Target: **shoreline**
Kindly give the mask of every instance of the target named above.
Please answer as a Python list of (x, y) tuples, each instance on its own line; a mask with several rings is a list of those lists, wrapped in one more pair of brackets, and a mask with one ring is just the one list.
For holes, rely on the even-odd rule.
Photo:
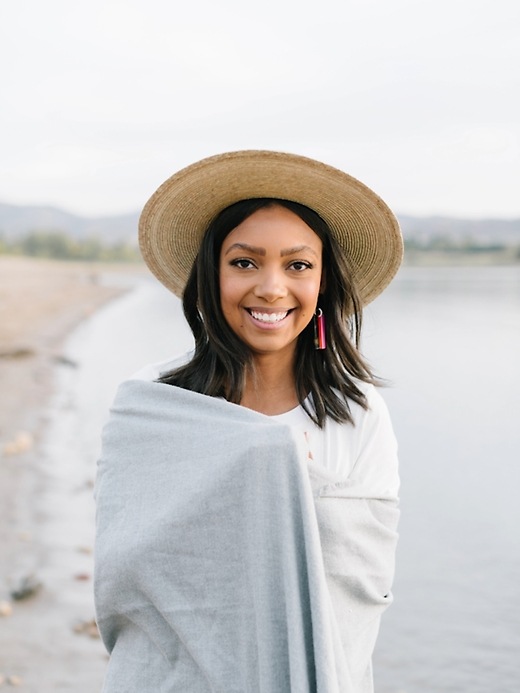
[[(60, 369), (75, 367), (64, 353), (65, 342), (77, 327), (101, 308), (131, 290), (146, 271), (142, 266), (95, 263), (76, 263), (0, 256), (0, 377), (3, 387), (3, 396), (0, 401), (0, 544), (3, 548), (0, 566), (0, 680), (26, 691), (50, 692), (61, 688), (58, 682), (72, 679), (76, 669), (79, 679), (89, 664), (99, 671), (104, 670), (104, 652), (91, 621), (90, 595), (92, 587), (89, 571), (91, 546), (78, 547), (73, 559), (75, 576), (60, 580), (55, 571), (46, 574), (49, 546), (44, 535), (46, 518), (42, 516), (41, 499), (52, 486), (52, 463), (44, 444)], [(96, 689), (93, 680), (78, 680), (77, 691)], [(12, 592), (26, 587), (25, 599), (15, 599)], [(57, 527), (51, 543), (59, 543), (62, 529)], [(66, 690), (74, 690), (67, 683)]]

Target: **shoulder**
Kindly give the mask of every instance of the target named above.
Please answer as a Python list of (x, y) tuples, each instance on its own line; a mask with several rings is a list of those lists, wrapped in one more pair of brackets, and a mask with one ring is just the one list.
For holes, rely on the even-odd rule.
[(153, 381), (157, 380), (160, 376), (184, 365), (190, 361), (193, 355), (193, 350), (185, 353), (162, 361), (149, 364), (140, 369), (131, 376), (130, 380), (136, 380)]
[(397, 446), (389, 411), (386, 403), (379, 389), (372, 384), (360, 383), (359, 386), (366, 398), (367, 408), (365, 409), (355, 403), (353, 406), (353, 413), (356, 424), (360, 429), (360, 433), (366, 445), (372, 439), (377, 441), (382, 440), (385, 444), (393, 448)]
[[(349, 405), (353, 419), (354, 427), (360, 431), (365, 429), (369, 429), (378, 423), (384, 423), (391, 427), (390, 417), (387, 405), (379, 389), (375, 385), (355, 379), (355, 384), (365, 397), (367, 406), (366, 409), (349, 398)], [(349, 424), (344, 425), (349, 426)]]
[(327, 424), (336, 429), (336, 435), (342, 439), (348, 440), (352, 451), (352, 478), (364, 486), (369, 486), (373, 492), (377, 493), (384, 497), (393, 497), (397, 496), (399, 486), (397, 448), (397, 443), (387, 405), (379, 390), (374, 385), (363, 383), (356, 383), (365, 396), (368, 405), (366, 409), (354, 402), (349, 402), (355, 424), (337, 424), (331, 421)]

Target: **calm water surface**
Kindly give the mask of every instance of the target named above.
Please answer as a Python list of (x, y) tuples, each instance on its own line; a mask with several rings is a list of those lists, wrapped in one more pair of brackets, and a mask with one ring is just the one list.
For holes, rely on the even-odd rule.
[(520, 425), (520, 268), (446, 269), (405, 268), (394, 285), (369, 309), (367, 350), (373, 362), (395, 385), (385, 392), (400, 443), (402, 486), (402, 520), (395, 593), (396, 601), (384, 621), (377, 656), (377, 677), (379, 693), (480, 692), (512, 693), (520, 691), (520, 612), (518, 589), (520, 574)]
[[(520, 503), (518, 499), (520, 486), (520, 267), (500, 268), (404, 268), (388, 291), (366, 310), (364, 350), (377, 372), (392, 382), (383, 393), (389, 405), (400, 444), (402, 487), (402, 516), (394, 604), (385, 617), (375, 657), (377, 693), (517, 693), (520, 689)], [(135, 292), (108, 306), (75, 333), (69, 351), (82, 367), (74, 374), (74, 402), (81, 421), (75, 440), (84, 463), (92, 465), (98, 450), (99, 431), (118, 382), (146, 363), (189, 349), (192, 340), (183, 319), (178, 301), (154, 282), (143, 282)]]

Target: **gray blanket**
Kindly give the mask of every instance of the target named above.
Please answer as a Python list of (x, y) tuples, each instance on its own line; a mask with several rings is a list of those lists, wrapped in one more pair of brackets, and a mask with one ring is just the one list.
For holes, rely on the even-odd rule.
[(105, 693), (365, 693), (372, 691), (371, 657), (382, 611), (390, 604), (398, 510), (395, 498), (381, 497), (364, 486), (363, 475), (354, 470), (348, 479), (340, 480), (308, 460), (288, 428), (246, 408), (163, 384), (134, 380), (120, 386), (104, 435), (96, 485), (97, 519), (95, 594), (99, 628), (110, 657), (104, 688)]

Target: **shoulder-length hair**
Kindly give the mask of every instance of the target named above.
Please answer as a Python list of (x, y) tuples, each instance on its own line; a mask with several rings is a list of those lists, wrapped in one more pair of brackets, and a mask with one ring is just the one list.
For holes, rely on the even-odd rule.
[(240, 340), (227, 323), (221, 309), (219, 275), (220, 254), (223, 241), (230, 232), (257, 210), (278, 205), (286, 208), (298, 216), (318, 235), (323, 245), (324, 289), (319, 298), (319, 305), (326, 317), (327, 349), (315, 350), (312, 320), (298, 337), (294, 368), (294, 375), (298, 400), (308, 415), (319, 427), (323, 427), (328, 416), (338, 422), (353, 422), (349, 399), (367, 409), (366, 398), (354, 380), (372, 383), (377, 382), (359, 351), (359, 343), (362, 318), (362, 306), (348, 261), (325, 221), (314, 211), (300, 203), (272, 198), (259, 198), (240, 201), (223, 210), (210, 224), (204, 236), (183, 295), (183, 311), (195, 338), (195, 352), (190, 362), (172, 371), (161, 375), (159, 381), (210, 396), (222, 397), (231, 402), (239, 404), (242, 398), (247, 369), (252, 366), (252, 353), (246, 344)]

